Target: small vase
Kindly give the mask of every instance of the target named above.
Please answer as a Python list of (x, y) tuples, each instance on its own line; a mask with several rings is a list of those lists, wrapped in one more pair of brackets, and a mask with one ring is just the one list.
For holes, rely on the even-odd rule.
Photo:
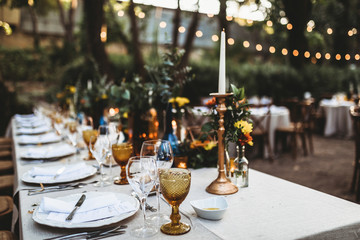
[(248, 161), (245, 156), (245, 146), (241, 146), (241, 154), (240, 151), (240, 146), (237, 145), (236, 147), (237, 151), (237, 157), (234, 161), (235, 168), (234, 173), (234, 179), (233, 183), (238, 187), (241, 188), (248, 187), (248, 182), (249, 182), (248, 178), (249, 174)]

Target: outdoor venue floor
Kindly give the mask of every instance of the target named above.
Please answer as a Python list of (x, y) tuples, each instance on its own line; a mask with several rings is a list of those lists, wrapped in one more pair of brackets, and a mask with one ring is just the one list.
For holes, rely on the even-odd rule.
[[(355, 202), (355, 194), (350, 192), (350, 188), (353, 171), (353, 164), (355, 156), (355, 146), (353, 140), (345, 139), (324, 137), (319, 135), (313, 135), (314, 149), (314, 154), (304, 157), (302, 149), (298, 149), (297, 159), (293, 160), (290, 153), (284, 153), (276, 157), (272, 163), (267, 160), (258, 158), (249, 158), (249, 167), (299, 184), (320, 191), (351, 201)], [(249, 172), (249, 180), (251, 186), (251, 172)]]

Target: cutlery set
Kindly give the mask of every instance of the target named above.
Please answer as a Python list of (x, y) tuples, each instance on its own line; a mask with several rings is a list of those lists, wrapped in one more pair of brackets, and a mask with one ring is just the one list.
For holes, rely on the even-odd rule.
[(29, 196), (34, 195), (51, 192), (63, 191), (75, 189), (83, 187), (89, 184), (92, 184), (98, 182), (97, 180), (95, 181), (85, 183), (83, 182), (67, 184), (62, 184), (55, 186), (43, 187), (39, 189), (40, 188), (26, 189), (28, 190), (28, 194)]
[(127, 227), (127, 225), (121, 225), (116, 227), (103, 229), (101, 230), (97, 230), (85, 232), (81, 232), (72, 234), (68, 234), (44, 239), (45, 240), (57, 240), (76, 239), (93, 239), (91, 240), (101, 239), (105, 238), (124, 234)]

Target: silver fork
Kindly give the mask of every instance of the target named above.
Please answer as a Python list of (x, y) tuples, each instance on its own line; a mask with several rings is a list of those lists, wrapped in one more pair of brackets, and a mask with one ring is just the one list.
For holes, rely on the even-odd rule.
[[(156, 212), (157, 210), (157, 209), (150, 205), (146, 202), (145, 205), (146, 210), (150, 210), (152, 212)], [(138, 195), (134, 192), (133, 192), (130, 194), (134, 197), (141, 203), (141, 201)], [(140, 207), (141, 209), (141, 205), (140, 203)]]

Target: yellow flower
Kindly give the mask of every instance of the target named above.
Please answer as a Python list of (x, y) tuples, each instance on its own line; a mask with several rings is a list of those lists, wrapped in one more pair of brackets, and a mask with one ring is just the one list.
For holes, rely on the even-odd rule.
[(108, 97), (106, 93), (103, 93), (101, 97), (101, 99), (107, 99)]
[(242, 120), (235, 122), (234, 125), (235, 127), (239, 129), (241, 129), (241, 131), (245, 134), (251, 133), (253, 128), (252, 124), (246, 121)]
[(168, 102), (171, 103), (173, 103), (173, 108), (174, 106), (175, 108), (174, 103), (177, 103), (178, 106), (181, 107), (185, 105), (186, 104), (190, 103), (190, 100), (188, 98), (182, 97), (178, 97), (174, 98), (170, 98)]
[(176, 97), (176, 100), (175, 100), (177, 103), (179, 107), (181, 107), (185, 105), (186, 104), (190, 103), (189, 99), (184, 97)]
[(204, 146), (204, 149), (207, 151), (211, 150), (212, 148), (216, 147), (217, 144), (215, 142), (211, 141), (209, 143)]
[(124, 112), (122, 116), (123, 118), (127, 119), (128, 117), (128, 112)]
[(69, 89), (70, 93), (74, 94), (76, 91), (76, 87), (74, 86), (69, 86)]

